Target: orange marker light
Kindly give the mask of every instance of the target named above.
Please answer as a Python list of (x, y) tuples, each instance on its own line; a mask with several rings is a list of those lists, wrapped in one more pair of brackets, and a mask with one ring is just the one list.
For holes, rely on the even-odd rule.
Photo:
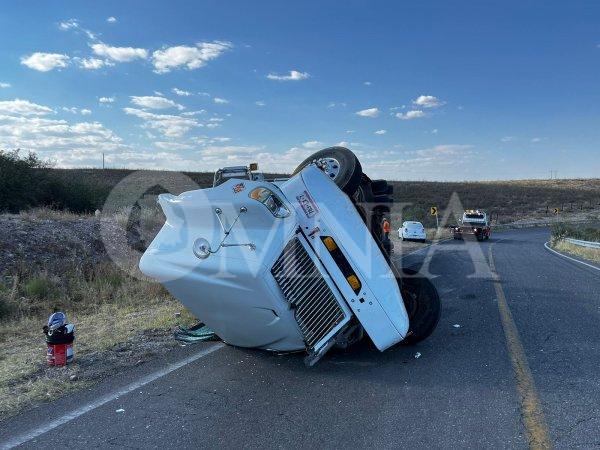
[(329, 236), (325, 237), (322, 240), (327, 249), (331, 252), (337, 249), (337, 245), (333, 239), (333, 238), (330, 237)]
[(355, 292), (361, 289), (361, 284), (356, 275), (351, 275), (347, 277), (347, 280), (350, 285)]

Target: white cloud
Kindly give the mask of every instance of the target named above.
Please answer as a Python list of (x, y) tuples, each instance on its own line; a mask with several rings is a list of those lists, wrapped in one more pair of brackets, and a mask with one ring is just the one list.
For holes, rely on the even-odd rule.
[(387, 130), (383, 129), (379, 130), (378, 130), (373, 133), (377, 135), (382, 135), (387, 133)]
[(380, 112), (378, 108), (374, 107), (375, 108), (370, 108), (358, 111), (355, 114), (362, 117), (368, 117), (373, 118), (378, 116)]
[(62, 54), (36, 52), (28, 56), (21, 57), (21, 64), (38, 71), (45, 72), (58, 68), (63, 68), (67, 66), (69, 62), (69, 56)]
[(223, 98), (216, 97), (212, 100), (214, 100), (214, 103), (219, 104), (228, 104), (229, 102), (229, 101)]
[(357, 152), (364, 170), (372, 176), (377, 178), (396, 179), (423, 179), (424, 174), (430, 179), (438, 179), (447, 177), (449, 172), (464, 173), (457, 170), (464, 165), (466, 161), (471, 161), (477, 157), (477, 153), (471, 145), (453, 144), (445, 144), (416, 150), (384, 150), (376, 149)]
[(402, 114), (404, 113), (396, 113), (395, 116), (400, 119), (403, 120), (411, 120), (425, 117), (425, 115), (423, 111), (417, 110), (412, 110)]
[(419, 157), (427, 159), (444, 157), (445, 156), (456, 156), (468, 152), (472, 149), (472, 145), (446, 144), (444, 145), (438, 145), (430, 148), (422, 149), (412, 152)]
[(190, 117), (186, 117), (175, 115), (157, 114), (134, 108), (124, 108), (123, 110), (126, 114), (133, 115), (143, 120), (145, 128), (153, 129), (168, 137), (179, 137), (181, 136), (193, 128), (203, 126), (195, 119)]
[(413, 104), (417, 105), (424, 108), (435, 108), (441, 106), (446, 103), (436, 97), (429, 95), (420, 95), (417, 99), (413, 101)]
[(185, 107), (173, 101), (163, 97), (153, 96), (131, 96), (131, 102), (134, 104), (143, 108), (154, 109), (159, 109), (176, 108), (180, 110), (186, 109)]
[(100, 97), (99, 100), (100, 103), (105, 103), (103, 104), (112, 103), (115, 101), (115, 97)]
[(154, 51), (152, 57), (156, 73), (166, 73), (172, 70), (183, 66), (190, 70), (197, 69), (203, 66), (209, 61), (218, 57), (223, 53), (233, 47), (230, 42), (220, 41), (215, 41), (211, 42), (199, 42), (194, 47), (190, 46), (180, 46), (168, 47), (161, 50)]
[(111, 16), (106, 19), (106, 22), (111, 23), (116, 23), (117, 21), (117, 19), (113, 16)]
[(11, 87), (11, 84), (9, 83), (0, 82), (0, 88), (7, 88)]
[(212, 122), (206, 124), (206, 127), (212, 129), (220, 127), (221, 125), (220, 123)]
[(81, 109), (80, 112), (81, 115), (91, 115), (92, 113), (92, 111), (88, 109)]
[(58, 26), (60, 30), (67, 31), (67, 30), (79, 28), (79, 24), (77, 20), (75, 19), (70, 19), (59, 23)]
[(207, 111), (203, 110), (191, 111), (190, 111), (182, 113), (182, 116), (193, 116), (203, 114)]
[(28, 116), (40, 116), (50, 114), (55, 114), (54, 110), (48, 107), (27, 101), (28, 100), (14, 99), (16, 100), (0, 101), (0, 113), (14, 114)]
[(121, 139), (111, 131), (98, 122), (90, 122), (70, 123), (64, 120), (56, 120), (40, 117), (31, 117), (7, 115), (0, 115), (0, 148), (19, 148), (25, 151), (36, 151), (41, 158), (54, 160), (60, 167), (86, 166), (97, 165), (103, 152), (109, 152), (121, 151), (126, 148)]
[(430, 132), (433, 134), (437, 134), (438, 133), (438, 129), (434, 129)]
[(346, 130), (346, 133), (350, 134), (355, 133), (355, 130)]
[(367, 86), (370, 86), (372, 83), (369, 81), (365, 81), (363, 84)]
[(531, 139), (531, 143), (537, 143), (541, 141), (542, 139), (543, 138), (535, 137)]
[(258, 101), (256, 101), (255, 104), (257, 106), (262, 107), (266, 106), (266, 103), (264, 101), (260, 100)]
[(506, 143), (507, 142), (511, 142), (515, 140), (516, 138), (513, 136), (505, 136), (501, 138), (501, 141)]
[(58, 28), (63, 31), (74, 30), (83, 32), (89, 39), (96, 40), (97, 36), (89, 30), (82, 27), (77, 19), (69, 19), (58, 24)]
[(193, 146), (189, 144), (176, 142), (172, 142), (158, 141), (159, 142), (154, 142), (154, 145), (158, 148), (162, 149), (163, 150), (184, 150), (191, 149), (194, 147)]
[(337, 102), (339, 103), (334, 102), (330, 102), (327, 106), (327, 108), (344, 107), (345, 107), (348, 105), (344, 102)]
[(98, 43), (90, 45), (94, 53), (99, 56), (108, 58), (114, 61), (121, 62), (128, 62), (137, 59), (146, 59), (148, 56), (148, 51), (142, 48), (124, 47), (116, 47), (107, 45), (103, 43)]
[(310, 74), (306, 72), (302, 72), (295, 70), (290, 70), (289, 75), (280, 75), (273, 73), (268, 73), (267, 78), (271, 80), (282, 81), (297, 81), (306, 79), (310, 77)]
[(70, 112), (71, 113), (76, 114), (78, 113), (78, 109), (75, 107), (62, 107), (61, 109), (66, 112)]
[(92, 58), (85, 58), (78, 60), (80, 67), (87, 70), (96, 70), (106, 66), (113, 66), (114, 64), (109, 61), (91, 57)]
[(325, 145), (323, 143), (319, 141), (313, 140), (314, 141), (309, 141), (305, 142), (302, 144), (304, 148), (308, 148), (313, 149), (317, 148), (321, 148)]
[(176, 88), (175, 86), (173, 89), (172, 87), (172, 92), (179, 96), (191, 96), (192, 94), (190, 92)]

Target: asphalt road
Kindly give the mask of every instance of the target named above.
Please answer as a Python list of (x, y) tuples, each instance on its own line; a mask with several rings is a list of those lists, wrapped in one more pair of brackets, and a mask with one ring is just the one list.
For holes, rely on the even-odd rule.
[[(428, 340), (413, 347), (396, 346), (382, 354), (365, 342), (346, 351), (333, 351), (313, 368), (304, 367), (301, 355), (284, 356), (223, 346), (174, 371), (114, 399), (114, 392), (157, 371), (218, 344), (204, 343), (179, 349), (164, 360), (146, 364), (92, 389), (31, 410), (0, 425), (0, 443), (30, 438), (23, 446), (84, 448), (114, 446), (135, 448), (218, 447), (525, 448), (532, 444), (532, 429), (540, 431), (555, 448), (600, 448), (600, 272), (552, 254), (542, 246), (549, 236), (547, 230), (521, 230), (495, 234), (491, 240), (483, 243), (449, 241), (404, 257), (402, 264), (430, 271), (441, 294), (444, 312), (438, 328)], [(55, 427), (46, 425), (57, 418), (67, 423)], [(495, 272), (489, 269), (490, 246)], [(71, 412), (76, 418), (64, 417)]]

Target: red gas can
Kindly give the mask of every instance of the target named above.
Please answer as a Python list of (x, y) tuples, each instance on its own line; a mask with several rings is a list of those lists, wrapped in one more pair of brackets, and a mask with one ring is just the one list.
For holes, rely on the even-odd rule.
[(47, 348), (47, 361), (49, 365), (58, 366), (62, 366), (72, 361), (73, 357), (73, 344), (52, 344), (48, 343)]
[(47, 361), (49, 365), (56, 366), (63, 366), (72, 361), (73, 357), (74, 325), (66, 323), (67, 321), (66, 315), (62, 312), (55, 312), (50, 317), (47, 325), (43, 327), (43, 331), (46, 337), (47, 349)]

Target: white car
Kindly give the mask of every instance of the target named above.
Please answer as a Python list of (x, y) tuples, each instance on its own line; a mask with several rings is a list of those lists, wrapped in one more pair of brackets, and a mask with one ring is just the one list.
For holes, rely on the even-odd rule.
[(422, 242), (426, 242), (426, 233), (424, 228), (421, 222), (415, 221), (404, 221), (401, 227), (398, 231), (399, 238), (403, 240), (418, 240)]
[(307, 351), (306, 363), (312, 365), (334, 345), (345, 347), (367, 333), (377, 348), (382, 351), (401, 341), (417, 342), (430, 335), (439, 320), (440, 304), (436, 290), (426, 278), (412, 276), (404, 280), (391, 264), (380, 243), (365, 224), (362, 214), (368, 217), (374, 213), (365, 206), (360, 207), (352, 200), (360, 189), (362, 196), (371, 189), (355, 155), (347, 148), (333, 147), (316, 153), (302, 163), (289, 180), (271, 182), (244, 175), (243, 179), (230, 178), (212, 188), (185, 192), (178, 196), (163, 193), (158, 200), (166, 216), (166, 223), (143, 255), (139, 265), (142, 272), (159, 281), (195, 315), (228, 344), (277, 351)]

